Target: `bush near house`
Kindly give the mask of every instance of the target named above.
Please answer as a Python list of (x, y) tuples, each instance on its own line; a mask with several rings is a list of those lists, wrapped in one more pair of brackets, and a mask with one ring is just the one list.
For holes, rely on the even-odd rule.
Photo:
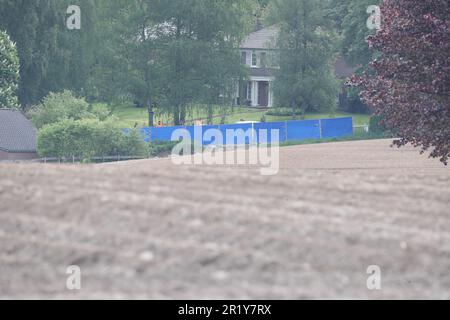
[(100, 105), (91, 106), (84, 98), (78, 98), (70, 91), (65, 90), (65, 91), (58, 93), (51, 93), (45, 97), (40, 105), (39, 105), (30, 112), (31, 119), (35, 126), (40, 129), (46, 125), (69, 119), (73, 120), (94, 119), (104, 120), (108, 118), (109, 114), (108, 108), (106, 106)]
[(140, 156), (144, 157), (148, 155), (147, 148), (140, 135), (137, 131), (133, 130), (125, 134), (122, 129), (111, 121), (100, 121), (95, 119), (71, 120), (67, 119), (44, 127), (39, 131), (38, 140), (38, 152), (41, 157), (81, 157), (88, 159), (93, 157), (114, 156), (120, 155), (125, 156)]
[[(292, 109), (286, 108), (275, 108), (268, 111), (267, 111), (266, 115), (270, 116), (283, 117), (289, 117), (293, 115), (293, 113)], [(294, 114), (296, 116), (300, 116), (303, 114), (300, 110), (296, 110)]]

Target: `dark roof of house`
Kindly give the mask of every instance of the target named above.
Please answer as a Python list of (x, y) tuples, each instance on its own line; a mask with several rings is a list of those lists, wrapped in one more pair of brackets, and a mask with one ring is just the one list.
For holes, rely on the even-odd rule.
[(279, 32), (279, 27), (276, 25), (274, 25), (269, 27), (259, 30), (250, 34), (242, 43), (240, 47), (242, 49), (274, 49), (275, 42)]
[(0, 150), (2, 151), (14, 153), (23, 153), (36, 152), (37, 146), (37, 130), (29, 120), (20, 112), (10, 109), (0, 109)]

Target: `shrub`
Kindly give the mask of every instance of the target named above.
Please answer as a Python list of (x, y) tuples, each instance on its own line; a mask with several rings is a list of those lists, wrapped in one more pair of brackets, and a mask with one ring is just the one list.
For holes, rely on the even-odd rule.
[(42, 103), (33, 110), (31, 112), (31, 119), (35, 126), (40, 129), (46, 125), (51, 124), (68, 119), (74, 120), (89, 119), (98, 119), (104, 116), (104, 111), (100, 111), (99, 109), (92, 110), (87, 102), (82, 98), (75, 97), (72, 92), (66, 90), (60, 93), (51, 93), (43, 99)]
[(56, 123), (45, 126), (39, 131), (38, 142), (38, 152), (41, 157), (81, 157), (88, 159), (93, 157), (114, 156), (146, 156), (147, 152), (145, 144), (142, 138), (138, 132), (134, 130), (126, 133), (119, 127), (111, 121), (106, 121), (102, 122), (96, 119), (74, 120), (67, 119)]
[[(148, 156), (151, 157), (162, 156), (166, 156), (172, 154), (173, 148), (182, 141), (173, 141), (169, 142), (163, 141), (154, 141), (148, 145)], [(185, 148), (184, 150), (185, 154), (178, 154), (181, 155), (195, 154), (197, 150), (204, 150), (204, 146), (195, 141), (183, 141)]]
[(148, 146), (148, 154), (150, 157), (163, 156), (171, 153), (173, 149), (178, 142), (164, 142), (157, 141), (150, 143)]
[(107, 105), (103, 104), (95, 104), (91, 106), (90, 106), (88, 110), (89, 110), (89, 113), (93, 115), (95, 118), (101, 120), (99, 121), (104, 121), (111, 117), (111, 111)]
[[(293, 115), (292, 109), (284, 108), (275, 108), (270, 110), (265, 114), (268, 116), (289, 117)], [(296, 117), (297, 116), (301, 116), (302, 114), (301, 110), (299, 110), (295, 112)]]

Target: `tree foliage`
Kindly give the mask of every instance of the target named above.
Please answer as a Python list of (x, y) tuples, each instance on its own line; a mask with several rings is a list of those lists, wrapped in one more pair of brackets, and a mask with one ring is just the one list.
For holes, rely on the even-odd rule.
[(17, 94), (19, 78), (19, 61), (16, 46), (10, 39), (7, 33), (0, 30), (0, 108), (18, 108), (18, 103)]
[(57, 4), (58, 0), (49, 0), (45, 1), (33, 0), (0, 0), (0, 28), (6, 29), (12, 39), (17, 45), (20, 62), (20, 71), (19, 100), (22, 106), (28, 106), (38, 101), (49, 92), (52, 85), (54, 83), (48, 73), (49, 66), (52, 62), (57, 43), (58, 18), (62, 21), (62, 15), (58, 17)]
[(43, 99), (42, 103), (30, 112), (32, 121), (37, 128), (41, 128), (49, 124), (52, 124), (60, 121), (69, 119), (73, 120), (92, 119), (104, 120), (107, 116), (106, 110), (91, 107), (85, 100), (84, 98), (76, 98), (73, 93), (69, 91), (64, 91), (60, 93), (51, 93)]
[(280, 68), (276, 75), (275, 88), (275, 95), (277, 104), (291, 106), (294, 115), (299, 108), (303, 113), (307, 111), (332, 109), (336, 106), (337, 88), (337, 82), (332, 71), (333, 43), (331, 35), (327, 29), (323, 7), (321, 2), (305, 0), (274, 0), (271, 4), (270, 13), (272, 21), (279, 25), (280, 31), (277, 42), (277, 46), (280, 50)]
[(450, 155), (450, 2), (445, 0), (385, 0), (382, 5), (383, 29), (368, 39), (370, 47), (380, 52), (380, 57), (371, 63), (371, 71), (366, 73), (363, 77), (354, 77), (351, 83), (362, 87), (362, 99), (375, 109), (377, 115), (381, 116), (383, 125), (392, 130), (401, 138), (395, 142), (397, 146), (403, 146), (410, 143), (416, 146), (421, 146), (424, 151), (431, 149), (431, 157), (439, 157), (446, 164)]
[(247, 6), (248, 2), (237, 0), (174, 0), (169, 2), (162, 2), (160, 9), (161, 15), (160, 26), (165, 27), (159, 30), (161, 44), (157, 62), (162, 66), (162, 70), (160, 79), (163, 99), (161, 103), (171, 110), (176, 125), (184, 122), (189, 105), (195, 103), (218, 103), (220, 96), (227, 97), (233, 88), (234, 80), (240, 76), (239, 54), (236, 50), (245, 33)]
[(134, 130), (126, 134), (112, 121), (100, 121), (95, 119), (71, 120), (66, 119), (46, 126), (39, 131), (38, 140), (38, 152), (41, 157), (82, 157), (89, 159), (93, 157), (114, 156), (147, 156), (147, 149), (140, 134)]
[[(81, 9), (82, 21), (81, 30), (70, 30), (66, 28), (66, 10), (71, 0), (0, 0), (0, 25), (10, 31), (12, 37), (18, 44), (21, 66), (20, 71), (19, 100), (24, 109), (36, 105), (50, 92), (60, 92), (66, 89), (86, 97), (88, 101), (103, 101), (110, 104), (134, 102), (136, 106), (147, 107), (152, 112), (171, 114), (176, 124), (182, 123), (194, 105), (210, 109), (213, 104), (230, 104), (235, 79), (243, 77), (237, 49), (242, 38), (249, 33), (263, 16), (269, 0), (173, 0), (169, 1), (153, 0), (80, 0), (77, 4)], [(315, 82), (324, 84), (312, 95), (316, 99), (308, 108), (313, 109), (328, 104), (333, 93), (328, 93), (330, 79), (321, 78)]]
[(340, 37), (339, 49), (348, 62), (355, 66), (361, 66), (365, 68), (373, 57), (374, 51), (369, 48), (366, 43), (366, 38), (376, 32), (367, 27), (367, 21), (369, 17), (367, 10), (369, 6), (379, 4), (382, 0), (329, 0), (327, 7), (327, 16), (334, 24), (336, 30)]

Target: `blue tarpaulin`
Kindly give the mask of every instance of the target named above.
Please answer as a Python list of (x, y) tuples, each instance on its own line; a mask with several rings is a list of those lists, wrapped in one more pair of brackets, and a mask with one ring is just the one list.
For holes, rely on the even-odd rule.
[[(208, 145), (213, 144), (220, 145), (224, 143), (230, 144), (271, 143), (275, 138), (281, 143), (291, 141), (299, 141), (313, 139), (320, 139), (339, 138), (353, 135), (353, 118), (344, 118), (313, 120), (294, 121), (259, 123), (252, 123), (223, 125), (201, 126), (189, 126), (146, 128), (141, 129), (141, 133), (146, 142), (157, 141), (175, 141), (186, 138)], [(184, 129), (186, 130), (176, 131), (179, 129)]]

